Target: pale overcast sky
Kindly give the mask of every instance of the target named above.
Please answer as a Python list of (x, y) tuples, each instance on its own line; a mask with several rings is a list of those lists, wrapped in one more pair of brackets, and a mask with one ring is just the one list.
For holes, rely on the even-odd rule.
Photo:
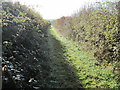
[(41, 16), (45, 19), (56, 19), (61, 17), (62, 16), (67, 16), (71, 15), (78, 10), (84, 5), (87, 3), (99, 1), (103, 1), (101, 0), (10, 0), (13, 1), (18, 1), (23, 4), (36, 6), (34, 7), (39, 13), (40, 11)]

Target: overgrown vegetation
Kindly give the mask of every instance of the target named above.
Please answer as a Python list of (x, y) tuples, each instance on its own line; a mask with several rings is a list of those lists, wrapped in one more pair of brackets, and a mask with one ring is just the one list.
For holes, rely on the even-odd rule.
[(19, 88), (23, 89), (25, 88), (29, 89), (52, 88), (120, 88), (120, 33), (119, 35), (120, 29), (119, 24), (120, 18), (119, 13), (120, 11), (118, 7), (116, 2), (102, 2), (104, 3), (97, 2), (96, 5), (89, 5), (89, 7), (84, 7), (83, 9), (72, 16), (66, 17), (62, 17), (52, 22), (53, 27), (49, 21), (43, 19), (38, 13), (24, 5), (20, 5), (19, 3), (3, 2), (3, 8), (2, 19), (0, 19), (2, 22), (2, 76), (3, 88)]
[(57, 33), (55, 28), (52, 28), (51, 30), (53, 35), (59, 40), (62, 45), (63, 47), (64, 45), (64, 54), (65, 60), (68, 64), (69, 65), (75, 69), (76, 76), (79, 77), (76, 79), (78, 79), (77, 81), (85, 88), (120, 88), (119, 78), (119, 74), (120, 72), (114, 69), (116, 64), (118, 64), (119, 66), (120, 63), (116, 62), (112, 62), (108, 64), (108, 63), (104, 61), (104, 63), (100, 63), (100, 65), (97, 65), (99, 64), (95, 62), (97, 61), (93, 56), (93, 52), (89, 51), (83, 51), (83, 49), (77, 45), (77, 43), (71, 40), (66, 39), (65, 37), (61, 37), (61, 36), (62, 35)]
[[(70, 57), (70, 62), (71, 60), (72, 64), (79, 62), (78, 67), (83, 69), (82, 70), (80, 69), (80, 76), (83, 76), (80, 78), (84, 77), (83, 83), (85, 84), (85, 87), (99, 87), (105, 88), (110, 87), (112, 88), (119, 87), (119, 83), (112, 83), (110, 84), (111, 81), (108, 80), (110, 80), (119, 82), (120, 80), (120, 33), (119, 35), (120, 31), (119, 25), (120, 24), (119, 15), (119, 10), (117, 4), (117, 2), (112, 2), (108, 1), (110, 2), (98, 2), (94, 5), (89, 5), (88, 7), (84, 7), (82, 10), (70, 17), (64, 17), (64, 16), (59, 19), (55, 20), (53, 24), (56, 28), (57, 32), (58, 32), (64, 37), (75, 42), (77, 42), (77, 46), (80, 47), (81, 53), (75, 53), (79, 55), (72, 56), (76, 58), (75, 59), (71, 59)], [(94, 63), (94, 60), (92, 59), (87, 59), (89, 55), (89, 53), (97, 59)], [(90, 73), (93, 74), (95, 75), (93, 76), (91, 76)], [(95, 85), (92, 86), (92, 81)], [(81, 60), (76, 60), (78, 58)], [(98, 77), (93, 77), (96, 75)], [(75, 67), (77, 67), (76, 64), (75, 65)], [(114, 75), (116, 76), (118, 77), (114, 77)], [(106, 79), (102, 79), (105, 78), (106, 76)], [(86, 52), (85, 54), (84, 52), (84, 51)], [(88, 52), (88, 54), (86, 54), (87, 52)], [(74, 51), (71, 53), (72, 54)], [(75, 51), (78, 52), (80, 51)], [(91, 64), (89, 63), (92, 62)], [(116, 72), (118, 73), (113, 73)], [(82, 58), (83, 56), (83, 60)], [(86, 56), (86, 60), (85, 58)], [(104, 65), (104, 69), (103, 67)], [(109, 72), (110, 70), (110, 74)], [(101, 85), (100, 83), (101, 81)]]
[(111, 2), (107, 2), (103, 3), (98, 2), (96, 6), (97, 7), (93, 7), (96, 5), (92, 5), (86, 8), (85, 7), (79, 12), (72, 17), (63, 17), (60, 19), (56, 20), (56, 28), (58, 28), (60, 33), (64, 36), (75, 41), (79, 42), (80, 45), (84, 46), (84, 49), (89, 50), (94, 50), (94, 56), (98, 58), (101, 61), (105, 60), (110, 61), (119, 61), (120, 55), (119, 56), (120, 48), (120, 44), (119, 46), (120, 39), (119, 28), (118, 11), (116, 7), (116, 3)]
[(25, 6), (18, 3), (12, 4), (14, 3), (9, 2), (5, 2), (1, 5), (3, 5), (3, 12), (2, 25), (3, 23), (2, 34), (3, 35), (2, 42), (3, 45), (2, 50), (2, 75), (3, 89), (6, 88), (28, 89), (32, 89), (49, 88), (73, 88), (82, 87), (81, 84), (76, 81), (76, 79), (78, 80), (74, 74), (75, 70), (66, 63), (64, 59), (63, 52), (64, 51), (61, 44), (59, 42), (49, 31), (50, 29), (50, 22), (49, 22), (45, 20), (37, 13)]
[(50, 23), (42, 18), (40, 15), (34, 12), (30, 9), (25, 6), (21, 5), (18, 3), (12, 4), (14, 3), (8, 2), (3, 2), (2, 4), (3, 8), (2, 19), (2, 40), (3, 44), (2, 49), (2, 60), (3, 80), (3, 88), (31, 88), (36, 89), (40, 87), (44, 87), (46, 86), (48, 71), (49, 73), (50, 69), (47, 62), (48, 58), (48, 56), (47, 49), (48, 51), (47, 44), (47, 30), (50, 25)]

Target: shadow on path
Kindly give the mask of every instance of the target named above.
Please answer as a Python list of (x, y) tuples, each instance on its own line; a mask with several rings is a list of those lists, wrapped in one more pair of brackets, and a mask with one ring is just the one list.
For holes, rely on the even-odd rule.
[(51, 70), (50, 68), (49, 81), (50, 81), (49, 84), (50, 82), (49, 86), (53, 88), (80, 88), (83, 86), (79, 84), (81, 83), (80, 82), (78, 78), (75, 73), (76, 71), (65, 59), (64, 52), (65, 54), (64, 48), (65, 47), (61, 45), (60, 41), (55, 38), (49, 31), (48, 33), (48, 38), (49, 52), (50, 58), (49, 63)]

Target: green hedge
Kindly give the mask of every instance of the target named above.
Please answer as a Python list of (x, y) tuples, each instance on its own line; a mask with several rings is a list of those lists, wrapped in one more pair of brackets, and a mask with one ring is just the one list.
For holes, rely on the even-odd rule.
[(67, 38), (79, 42), (80, 46), (81, 46), (86, 50), (91, 50), (91, 48), (94, 52), (94, 55), (97, 59), (101, 61), (105, 60), (110, 61), (119, 61), (120, 56), (119, 51), (120, 53), (120, 43), (119, 45), (120, 40), (120, 36), (119, 31), (120, 33), (119, 25), (118, 14), (118, 10), (116, 7), (116, 2), (104, 2), (102, 3), (98, 2), (94, 5), (92, 5), (87, 8), (84, 8), (73, 16), (69, 17), (63, 17), (55, 21), (55, 25), (58, 29), (61, 34)]

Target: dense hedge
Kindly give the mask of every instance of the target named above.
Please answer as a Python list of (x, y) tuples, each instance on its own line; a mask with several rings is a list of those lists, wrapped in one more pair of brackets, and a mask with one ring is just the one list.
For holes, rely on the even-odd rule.
[(33, 11), (25, 6), (21, 5), (18, 3), (12, 4), (14, 3), (8, 2), (3, 2), (2, 5), (3, 9), (2, 18), (2, 71), (3, 71), (2, 75), (2, 79), (3, 85), (2, 83), (3, 88), (31, 88), (33, 89), (41, 87), (45, 87), (47, 81), (46, 78), (50, 69), (51, 68), (47, 66), (48, 54), (46, 53), (47, 51), (48, 50), (46, 40), (47, 42), (47, 29), (49, 28), (50, 24), (49, 22), (43, 19), (42, 18), (40, 15), (35, 12), (33, 14)]
[(89, 5), (89, 7), (86, 7), (84, 8), (80, 11), (74, 15), (70, 17), (61, 17), (61, 18), (56, 20), (54, 24), (60, 33), (67, 38), (79, 42), (79, 44), (84, 48), (82, 49), (88, 50), (92, 50), (94, 51), (94, 55), (97, 59), (101, 61), (105, 60), (110, 61), (119, 61), (120, 59), (120, 30), (119, 25), (120, 27), (118, 16), (118, 11), (117, 7), (116, 2), (104, 2), (102, 3), (98, 2), (94, 5)]

